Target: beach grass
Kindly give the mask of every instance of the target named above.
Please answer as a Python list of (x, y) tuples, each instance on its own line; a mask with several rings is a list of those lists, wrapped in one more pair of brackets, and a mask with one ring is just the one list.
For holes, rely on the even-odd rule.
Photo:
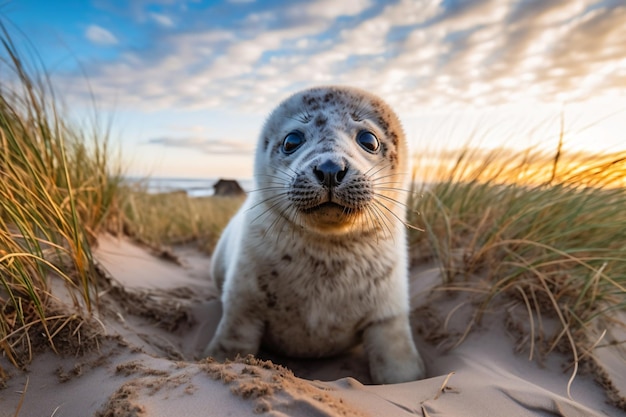
[[(37, 66), (37, 61), (20, 55), (5, 25), (0, 21), (0, 71), (2, 75), (0, 89), (0, 352), (17, 366), (29, 361), (33, 350), (33, 337), (43, 335), (50, 346), (55, 350), (55, 336), (71, 329), (74, 321), (81, 321), (80, 313), (93, 310), (97, 284), (91, 247), (98, 235), (116, 215), (116, 200), (121, 179), (120, 171), (112, 166), (107, 134), (99, 134), (97, 128), (86, 132), (69, 124), (62, 114), (53, 89), (42, 68)], [(48, 288), (48, 279), (51, 274), (59, 275), (72, 289), (74, 311), (60, 311)]]
[(126, 234), (143, 243), (153, 246), (168, 246), (191, 243), (207, 254), (211, 254), (223, 229), (244, 201), (244, 197), (227, 196), (190, 197), (184, 191), (167, 193), (151, 194), (140, 186), (126, 188), (124, 194), (123, 212), (125, 221), (124, 229)]
[[(442, 161), (438, 179), (418, 188), (411, 202), (410, 221), (425, 231), (410, 233), (413, 257), (433, 258), (439, 261), (446, 288), (478, 294), (476, 301), (478, 308), (470, 323), (475, 324), (494, 299), (503, 295), (522, 301), (528, 309), (528, 328), (533, 336), (529, 347), (531, 354), (547, 353), (556, 348), (569, 350), (576, 358), (596, 341), (589, 335), (601, 333), (615, 310), (626, 310), (626, 152), (595, 155), (563, 152), (562, 143), (554, 153), (529, 149), (522, 152), (511, 152), (500, 149), (488, 151), (466, 148)], [(560, 325), (556, 331), (546, 334), (541, 327), (541, 318), (547, 316), (556, 318)]]

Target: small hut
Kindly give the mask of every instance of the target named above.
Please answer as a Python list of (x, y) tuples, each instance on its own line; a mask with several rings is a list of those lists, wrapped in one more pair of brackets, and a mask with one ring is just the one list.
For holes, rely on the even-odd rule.
[(244, 191), (236, 180), (224, 179), (219, 179), (213, 186), (215, 196), (240, 196), (246, 193)]

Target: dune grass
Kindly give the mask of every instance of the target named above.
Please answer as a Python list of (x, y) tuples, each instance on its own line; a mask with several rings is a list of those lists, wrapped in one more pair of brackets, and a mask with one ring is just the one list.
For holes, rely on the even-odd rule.
[[(0, 72), (3, 76), (0, 80), (0, 352), (14, 364), (19, 365), (29, 360), (33, 349), (33, 338), (43, 334), (49, 345), (55, 350), (55, 336), (71, 330), (76, 338), (81, 319), (76, 313), (93, 310), (96, 284), (91, 246), (99, 233), (114, 216), (120, 175), (112, 166), (106, 135), (98, 135), (96, 129), (88, 133), (71, 126), (61, 114), (52, 87), (36, 63), (20, 56), (5, 26), (0, 21)], [(48, 276), (55, 273), (74, 289), (74, 311), (59, 311), (48, 289)]]
[[(573, 352), (575, 359), (595, 342), (589, 336), (603, 326), (602, 320), (610, 320), (613, 310), (626, 310), (626, 152), (598, 155), (566, 154), (561, 148), (554, 154), (530, 150), (517, 153), (464, 149), (452, 158), (450, 165), (442, 164), (440, 179), (419, 189), (412, 202), (412, 222), (426, 231), (410, 233), (414, 256), (434, 257), (440, 264), (447, 288), (476, 293), (478, 306), (472, 323), (476, 323), (495, 297), (504, 295), (522, 301), (529, 311), (529, 329), (533, 336), (530, 345), (530, 353), (547, 353), (558, 347)], [(541, 328), (541, 317), (555, 317), (561, 325), (553, 334), (544, 334)]]
[(125, 233), (137, 240), (152, 246), (185, 244), (192, 242), (207, 254), (211, 253), (224, 227), (243, 202), (245, 198), (239, 197), (224, 197), (218, 196), (190, 198), (185, 192), (177, 192), (157, 194), (150, 194), (138, 187), (133, 189), (126, 189), (123, 210), (125, 221)]

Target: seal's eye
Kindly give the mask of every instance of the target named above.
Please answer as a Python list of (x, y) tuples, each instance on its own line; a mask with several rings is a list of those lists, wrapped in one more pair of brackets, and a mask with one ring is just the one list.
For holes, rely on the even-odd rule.
[(295, 131), (288, 134), (283, 141), (282, 149), (285, 154), (290, 154), (296, 151), (305, 141), (303, 135), (299, 131)]
[(363, 149), (371, 153), (377, 152), (380, 146), (380, 143), (376, 136), (370, 131), (361, 131), (357, 136), (357, 141)]

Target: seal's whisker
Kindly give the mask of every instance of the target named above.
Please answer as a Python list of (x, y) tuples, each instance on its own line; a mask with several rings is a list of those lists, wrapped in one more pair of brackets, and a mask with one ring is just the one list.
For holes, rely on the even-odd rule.
[(411, 190), (404, 189), (400, 188), (384, 187), (373, 187), (374, 192), (378, 194), (382, 194), (382, 192), (386, 192), (403, 193), (402, 195), (405, 196), (412, 195), (412, 194)]
[[(265, 235), (264, 233), (264, 237), (271, 231), (273, 231), (276, 227), (278, 231), (278, 233), (276, 233), (276, 241), (278, 244), (280, 236), (284, 228), (283, 226), (284, 218), (283, 216), (277, 215), (279, 216), (275, 216), (275, 218), (268, 228), (267, 229)], [(284, 211), (285, 207), (283, 207), (278, 210), (279, 213), (281, 213)], [(286, 201), (280, 201), (278, 204), (285, 202)]]
[[(371, 222), (371, 230), (377, 231), (378, 230), (382, 230), (382, 226), (376, 215), (370, 206), (368, 206), (365, 211), (368, 222)], [(375, 233), (377, 244), (379, 243), (379, 234)]]
[(372, 184), (372, 189), (377, 190), (382, 190), (394, 192), (403, 192), (407, 193), (413, 191), (409, 188), (391, 185), (394, 183), (383, 183), (381, 184)]
[(283, 186), (267, 186), (269, 187), (257, 188), (259, 189), (250, 190), (249, 193), (253, 193), (266, 191), (283, 190), (287, 190), (287, 188)]
[(287, 195), (288, 197), (288, 193), (286, 190), (285, 192), (273, 195), (265, 199), (258, 202), (252, 206), (248, 208), (248, 211), (251, 211), (259, 206), (276, 199), (286, 198)]
[(388, 185), (397, 184), (404, 185), (404, 182), (402, 181), (386, 181), (384, 182), (371, 180), (374, 186)]
[(370, 181), (377, 183), (382, 180), (389, 179), (399, 179), (396, 182), (404, 184), (405, 183), (404, 179), (399, 178), (397, 177), (402, 177), (406, 175), (407, 174), (397, 173), (390, 173), (392, 174), (387, 174), (378, 176), (374, 176), (375, 174), (369, 176)]
[[(391, 166), (391, 164), (389, 163), (385, 165), (379, 166), (381, 164), (386, 160), (382, 160), (375, 164), (363, 174), (366, 176), (372, 178), (383, 170)], [(372, 173), (372, 171), (377, 168), (379, 168), (379, 169)]]
[(288, 227), (289, 219), (290, 217), (297, 220), (297, 210), (287, 201), (285, 201), (283, 206), (282, 206), (277, 210), (279, 214), (269, 227), (268, 230), (272, 230), (274, 232), (275, 238), (274, 240), (276, 245), (279, 245), (280, 241), (282, 235), (286, 229), (290, 229), (293, 234), (293, 228)]
[(286, 198), (280, 198), (285, 196), (284, 195), (279, 195), (268, 198), (257, 204), (249, 209), (250, 210), (262, 204), (266, 203), (271, 200), (279, 200), (276, 202), (269, 206), (251, 221), (251, 223), (252, 223), (256, 222), (259, 218), (269, 213), (280, 204), (283, 202), (289, 200)]
[(275, 168), (278, 173), (283, 175), (271, 174), (256, 174), (257, 177), (269, 178), (275, 180), (279, 180), (282, 184), (287, 184), (293, 179), (296, 174), (295, 172), (291, 173), (285, 172), (285, 171), (278, 168)]
[(377, 197), (406, 208), (411, 208), (406, 202), (399, 200), (393, 198), (383, 194), (379, 193), (374, 193), (375, 197)]
[(406, 182), (402, 179), (396, 177), (398, 176), (394, 175), (381, 175), (383, 176), (375, 177), (369, 177), (370, 181), (375, 184), (387, 183), (398, 184), (403, 184), (403, 186)]
[[(349, 208), (351, 209), (347, 210), (349, 217), (351, 228), (354, 228), (356, 225), (358, 219), (358, 215), (355, 214), (353, 209)], [(345, 209), (344, 211), (346, 211)]]
[(374, 201), (378, 206), (382, 207), (405, 226), (406, 227), (415, 230), (421, 231), (423, 232), (424, 230), (407, 222), (407, 221), (400, 217), (392, 210), (383, 203), (380, 201), (375, 199)]
[[(391, 173), (387, 173), (378, 177), (375, 177), (372, 175), (373, 178), (379, 179), (387, 177), (405, 177), (411, 174), (407, 172), (389, 172)], [(380, 172), (380, 169), (379, 171), (376, 172)]]
[(379, 208), (378, 208), (376, 204), (370, 206), (374, 213), (378, 215), (375, 217), (379, 220), (379, 224), (389, 233), (389, 236), (393, 238), (394, 235), (389, 225), (393, 221)]
[(269, 183), (265, 185), (264, 186), (253, 189), (248, 192), (253, 193), (260, 192), (270, 190), (288, 190), (288, 186), (286, 184), (274, 183)]
[(298, 175), (298, 172), (297, 172), (293, 169), (290, 167), (285, 167), (291, 171), (291, 175), (289, 172), (287, 172), (280, 168), (276, 167), (274, 167), (274, 169), (288, 177), (290, 180), (294, 177)]
[(287, 181), (283, 178), (277, 177), (273, 178), (272, 178), (268, 181), (264, 181), (263, 184), (255, 184), (256, 186), (254, 189), (260, 188), (264, 186), (281, 186), (286, 187), (289, 185), (289, 181)]

